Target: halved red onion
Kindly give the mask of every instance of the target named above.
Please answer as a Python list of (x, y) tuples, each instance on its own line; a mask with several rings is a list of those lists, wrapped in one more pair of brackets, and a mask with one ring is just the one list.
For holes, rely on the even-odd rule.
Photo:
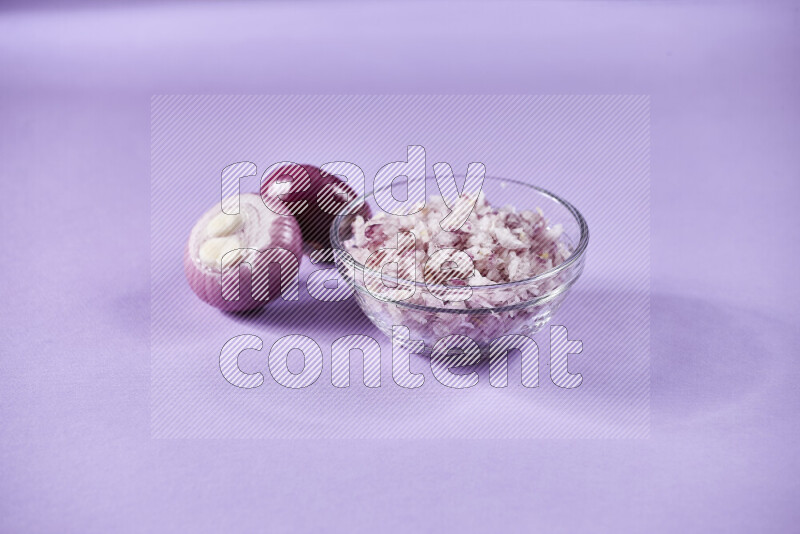
[[(311, 165), (288, 164), (275, 169), (261, 184), (261, 195), (266, 200), (275, 199), (287, 203), (286, 210), (280, 213), (292, 213), (297, 220), (306, 246), (313, 250), (330, 248), (329, 232), (336, 215), (342, 213), (345, 206), (356, 198), (357, 194), (351, 187), (336, 176)], [(354, 210), (367, 219), (371, 214), (369, 208), (365, 203)]]
[[(220, 203), (205, 213), (197, 222), (191, 232), (186, 248), (184, 262), (185, 273), (191, 289), (205, 302), (223, 311), (236, 312), (256, 309), (279, 297), (282, 289), (296, 292), (296, 286), (291, 283), (297, 280), (302, 252), (301, 233), (295, 218), (289, 215), (280, 215), (269, 209), (258, 194), (241, 194), (239, 198), (240, 208), (238, 215), (230, 215), (223, 212)], [(236, 279), (238, 279), (238, 299), (235, 295)], [(246, 261), (251, 268), (239, 266)], [(226, 277), (223, 285), (223, 261)]]

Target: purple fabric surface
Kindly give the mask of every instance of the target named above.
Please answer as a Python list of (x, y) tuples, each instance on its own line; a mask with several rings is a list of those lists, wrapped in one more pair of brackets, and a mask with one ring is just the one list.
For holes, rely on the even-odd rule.
[[(796, 283), (800, 145), (800, 13), (792, 4), (577, 3), (489, 4), (310, 3), (151, 5), (111, 8), (88, 5), (0, 11), (0, 161), (4, 258), (0, 384), (0, 532), (219, 531), (441, 531), (790, 532), (798, 529), (797, 367), (800, 284)], [(150, 440), (149, 275), (149, 95), (180, 93), (631, 93), (651, 95), (652, 181), (651, 437), (647, 440), (389, 441)]]
[[(649, 100), (640, 96), (531, 98), (390, 96), (355, 97), (166, 97), (154, 99), (151, 127), (151, 365), (152, 433), (154, 437), (266, 438), (309, 437), (379, 438), (464, 437), (502, 438), (647, 437), (649, 432), (649, 232)], [(221, 171), (233, 158), (257, 162), (261, 174), (273, 162), (286, 160), (320, 162), (347, 157), (363, 170), (368, 191), (374, 190), (374, 176), (386, 163), (404, 155), (410, 139), (425, 143), (427, 168), (444, 159), (461, 173), (469, 161), (480, 160), (494, 176), (517, 178), (558, 193), (576, 204), (592, 228), (588, 267), (551, 324), (564, 326), (586, 349), (571, 357), (570, 370), (586, 374), (586, 384), (568, 391), (556, 386), (548, 377), (552, 368), (549, 326), (534, 336), (539, 349), (541, 388), (522, 388), (520, 358), (512, 357), (508, 365), (510, 388), (492, 388), (487, 365), (478, 366), (479, 384), (467, 390), (449, 389), (433, 378), (431, 360), (414, 356), (409, 367), (425, 381), (419, 389), (401, 388), (394, 381), (391, 341), (368, 320), (354, 298), (339, 302), (320, 302), (310, 297), (306, 281), (319, 267), (303, 261), (297, 301), (271, 303), (257, 317), (231, 317), (201, 303), (185, 282), (182, 261), (187, 235), (198, 215), (219, 201)], [(323, 370), (315, 383), (302, 391), (278, 387), (269, 372), (274, 343), (285, 336), (298, 334), (311, 338), (322, 350)], [(352, 387), (344, 391), (333, 386), (332, 342), (352, 334), (367, 335), (381, 344), (382, 388), (363, 387), (360, 358), (352, 358)], [(267, 385), (245, 392), (222, 379), (220, 351), (230, 338), (257, 334), (264, 348), (238, 354), (238, 366), (247, 373), (266, 372)], [(495, 206), (512, 204), (521, 210), (541, 207), (552, 224), (570, 222), (524, 189), (486, 179), (482, 191)], [(242, 191), (258, 191), (259, 174), (238, 180)], [(415, 319), (407, 315), (396, 321), (419, 333)], [(438, 194), (433, 180), (427, 194)]]

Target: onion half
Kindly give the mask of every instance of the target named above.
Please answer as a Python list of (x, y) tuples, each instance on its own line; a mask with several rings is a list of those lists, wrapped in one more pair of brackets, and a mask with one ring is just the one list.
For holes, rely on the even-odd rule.
[(238, 216), (222, 213), (222, 202), (206, 212), (197, 222), (191, 231), (184, 255), (184, 269), (188, 283), (197, 296), (210, 305), (227, 312), (239, 312), (258, 309), (280, 296), (283, 290), (283, 298), (296, 296), (302, 248), (301, 231), (295, 218), (289, 215), (279, 215), (267, 207), (258, 194), (241, 194), (239, 198), (240, 208)]

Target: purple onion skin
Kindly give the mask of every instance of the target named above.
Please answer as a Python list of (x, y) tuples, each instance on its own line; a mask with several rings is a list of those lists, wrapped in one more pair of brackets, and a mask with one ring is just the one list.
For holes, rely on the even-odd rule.
[[(310, 179), (310, 185), (302, 191), (290, 192), (280, 196), (280, 200), (289, 203), (304, 201), (308, 204), (303, 211), (294, 215), (299, 225), (305, 245), (311, 250), (318, 250), (331, 247), (329, 236), (330, 229), (337, 214), (341, 212), (343, 207), (356, 198), (357, 194), (351, 187), (336, 176), (325, 172), (315, 166), (306, 164), (300, 165), (296, 164), (283, 166), (270, 174), (261, 185), (261, 196), (268, 201), (273, 198), (268, 189), (276, 181), (287, 181), (293, 183), (301, 179), (296, 171), (298, 167), (305, 169)], [(365, 202), (356, 211), (365, 218), (370, 218), (371, 211)], [(327, 207), (325, 211), (320, 207), (320, 199)], [(299, 205), (295, 204), (291, 207), (296, 209)], [(322, 198), (317, 195), (324, 191)]]
[[(245, 312), (259, 309), (280, 296), (281, 281), (288, 277), (297, 277), (300, 270), (289, 265), (285, 270), (274, 264), (264, 265), (264, 261), (254, 260), (251, 269), (246, 266), (239, 268), (239, 298), (235, 300), (227, 300), (223, 297), (221, 272), (219, 268), (211, 268), (201, 262), (197, 256), (197, 246), (193, 247), (192, 236), (203, 231), (202, 221), (206, 222), (214, 215), (222, 211), (219, 204), (206, 213), (197, 223), (186, 245), (184, 257), (184, 271), (190, 287), (199, 298), (208, 304), (224, 312)], [(302, 242), (300, 230), (294, 217), (277, 215), (269, 211), (258, 194), (244, 194), (239, 197), (242, 210), (246, 209), (245, 205), (258, 206), (267, 219), (245, 222), (245, 227), (255, 224), (266, 228), (251, 227), (246, 230), (255, 234), (269, 233), (269, 245), (248, 242), (247, 247), (257, 249), (282, 248), (295, 255), (298, 266), (302, 256)], [(267, 300), (258, 300), (252, 296), (252, 271), (268, 269), (269, 290)]]

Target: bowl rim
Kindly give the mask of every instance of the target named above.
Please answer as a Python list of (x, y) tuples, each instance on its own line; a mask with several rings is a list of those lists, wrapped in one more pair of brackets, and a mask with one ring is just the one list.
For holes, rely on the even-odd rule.
[[(561, 263), (538, 275), (521, 280), (480, 286), (470, 286), (473, 292), (485, 292), (510, 289), (550, 278), (564, 271), (577, 262), (583, 257), (588, 246), (589, 236), (588, 224), (579, 210), (571, 203), (546, 189), (518, 180), (486, 175), (485, 180), (502, 184), (513, 184), (534, 190), (564, 207), (577, 221), (580, 232), (579, 241), (569, 256)], [(343, 207), (343, 211), (335, 216), (329, 232), (332, 249), (347, 252), (339, 237), (339, 230), (344, 219), (357, 215), (355, 208), (374, 195), (375, 190), (355, 198)], [(418, 288), (451, 289), (453, 287), (443, 284), (427, 284), (423, 281), (409, 280), (382, 274), (363, 265), (349, 254), (343, 257), (335, 254), (335, 261), (343, 261), (358, 271), (383, 278), (396, 283), (413, 284)], [(414, 304), (399, 300), (388, 299), (384, 301), (418, 309), (455, 312), (472, 312), (480, 310), (496, 310), (518, 308), (520, 304), (529, 305), (552, 296), (549, 292), (534, 300), (503, 307), (460, 309), (448, 309), (444, 303), (442, 308)], [(375, 191), (382, 191), (392, 188), (391, 184)], [(435, 180), (434, 176), (426, 176), (426, 180)], [(464, 178), (463, 174), (456, 177)]]

